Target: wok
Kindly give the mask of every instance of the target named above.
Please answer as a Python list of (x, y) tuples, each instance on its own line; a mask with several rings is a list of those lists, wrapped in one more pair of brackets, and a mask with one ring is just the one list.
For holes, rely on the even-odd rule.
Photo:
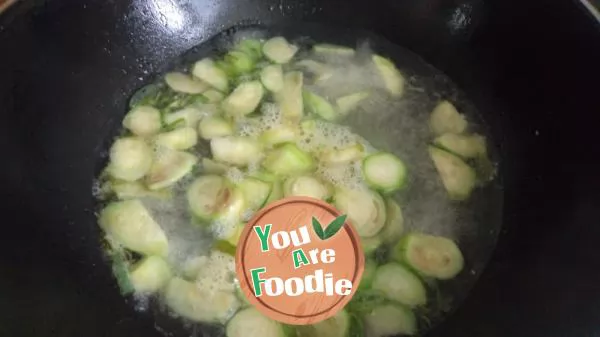
[[(502, 162), (503, 214), (489, 214), (480, 220), (482, 228), (502, 219), (502, 229), (492, 258), (460, 307), (427, 336), (592, 336), (599, 325), (600, 291), (599, 215), (595, 212), (600, 200), (600, 187), (597, 139), (597, 81), (600, 75), (600, 24), (588, 7), (574, 1), (498, 1), (464, 0), (411, 1), (307, 0), (294, 2), (282, 0), (146, 0), (99, 1), (89, 0), (22, 1), (11, 6), (0, 18), (0, 90), (3, 215), (0, 251), (0, 335), (5, 336), (158, 336), (184, 333), (177, 321), (166, 319), (157, 325), (155, 316), (138, 313), (120, 294), (99, 243), (101, 234), (95, 223), (92, 184), (108, 141), (122, 118), (130, 94), (172, 64), (172, 60), (224, 30), (241, 25), (294, 26), (296, 22), (324, 23), (339, 27), (337, 32), (365, 30), (410, 50), (450, 77), (482, 113)], [(217, 333), (205, 328), (191, 328), (195, 336)]]

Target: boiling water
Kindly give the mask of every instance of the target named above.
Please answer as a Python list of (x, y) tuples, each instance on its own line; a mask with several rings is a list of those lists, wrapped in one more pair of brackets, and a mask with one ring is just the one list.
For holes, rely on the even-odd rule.
[[(393, 196), (402, 206), (406, 229), (448, 237), (457, 241), (465, 256), (467, 272), (463, 272), (459, 278), (437, 285), (438, 292), (421, 323), (420, 334), (437, 323), (463, 299), (487, 261), (495, 242), (498, 231), (499, 220), (487, 221), (491, 215), (498, 215), (500, 208), (498, 186), (493, 184), (476, 192), (473, 202), (458, 204), (450, 201), (429, 156), (427, 149), (433, 137), (428, 127), (429, 114), (441, 99), (449, 99), (467, 116), (475, 131), (486, 136), (486, 130), (474, 108), (451, 81), (413, 54), (380, 38), (363, 33), (351, 34), (313, 25), (277, 28), (271, 32), (260, 29), (241, 29), (229, 31), (194, 49), (175, 62), (172, 68), (186, 69), (192, 62), (212, 53), (229, 49), (239, 39), (245, 37), (265, 37), (279, 33), (301, 46), (314, 42), (338, 43), (357, 48), (358, 57), (350, 61), (341, 57), (312, 58), (335, 66), (327, 81), (310, 88), (318, 93), (334, 97), (366, 89), (383, 88), (383, 84), (372, 64), (367, 62), (374, 51), (393, 59), (406, 78), (405, 93), (400, 100), (391, 100), (384, 90), (376, 91), (336, 126), (317, 122), (315, 133), (302, 139), (298, 146), (308, 149), (325, 145), (341, 148), (359, 142), (366, 146), (394, 153), (404, 161), (410, 174), (407, 187)], [(178, 183), (172, 200), (147, 199), (143, 201), (168, 236), (170, 248), (168, 261), (181, 274), (208, 253), (213, 238), (210, 232), (192, 225), (184, 192), (193, 177)], [(159, 331), (176, 331), (166, 311), (157, 299), (137, 298), (133, 301), (140, 311), (155, 311)], [(335, 183), (352, 188), (360, 187), (360, 178), (352, 166), (340, 169), (319, 168), (321, 175)], [(242, 128), (243, 134), (254, 135), (280, 124), (277, 105), (264, 104), (260, 122)], [(222, 335), (222, 328), (208, 329), (189, 323), (183, 335)], [(234, 181), (242, 178), (244, 174), (240, 170), (232, 169), (225, 175)], [(197, 149), (199, 155), (208, 153), (207, 142)], [(492, 140), (488, 137), (488, 147)]]

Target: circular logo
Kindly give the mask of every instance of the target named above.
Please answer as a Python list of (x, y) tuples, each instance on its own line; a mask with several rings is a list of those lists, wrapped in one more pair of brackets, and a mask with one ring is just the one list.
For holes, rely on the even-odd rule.
[(358, 234), (342, 214), (330, 205), (320, 200), (306, 197), (292, 197), (271, 204), (259, 212), (245, 227), (241, 235), (236, 255), (236, 270), (241, 289), (252, 305), (268, 317), (284, 323), (298, 325), (313, 324), (333, 316), (349, 302), (359, 284), (364, 268), (364, 257)]

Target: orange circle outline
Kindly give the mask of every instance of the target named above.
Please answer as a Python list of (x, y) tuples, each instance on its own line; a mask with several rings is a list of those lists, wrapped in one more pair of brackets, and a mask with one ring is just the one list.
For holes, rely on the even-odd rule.
[(359, 236), (357, 232), (348, 219), (344, 223), (343, 228), (350, 238), (354, 251), (355, 271), (351, 281), (353, 286), (350, 294), (341, 296), (331, 307), (309, 315), (294, 315), (286, 313), (272, 307), (254, 296), (252, 289), (251, 283), (245, 270), (244, 252), (251, 232), (254, 226), (266, 215), (273, 210), (283, 205), (295, 203), (308, 203), (314, 206), (320, 207), (335, 217), (339, 216), (341, 213), (331, 205), (319, 199), (307, 197), (290, 197), (272, 203), (262, 209), (249, 220), (244, 227), (241, 234), (236, 251), (236, 273), (240, 281), (240, 288), (250, 303), (264, 314), (276, 320), (284, 323), (297, 325), (302, 324), (313, 324), (331, 317), (344, 307), (352, 298), (363, 275), (365, 258)]

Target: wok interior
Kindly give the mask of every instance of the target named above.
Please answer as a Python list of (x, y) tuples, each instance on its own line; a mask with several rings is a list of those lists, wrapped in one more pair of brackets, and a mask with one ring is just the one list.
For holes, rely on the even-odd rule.
[[(2, 263), (17, 272), (0, 280), (4, 288), (10, 288), (6, 303), (28, 303), (22, 307), (4, 306), (1, 311), (11, 318), (5, 329), (26, 335), (157, 335), (152, 317), (140, 317), (128, 304), (124, 304), (97, 243), (100, 234), (95, 225), (94, 202), (89, 190), (105, 143), (120, 122), (130, 93), (154, 74), (168, 68), (168, 61), (221, 30), (253, 17), (264, 23), (295, 19), (364, 27), (412, 50), (453, 79), (482, 112), (505, 157), (505, 233), (490, 269), (458, 312), (432, 334), (442, 336), (487, 334), (491, 336), (517, 335), (547, 329), (548, 334), (568, 333), (570, 324), (551, 328), (550, 321), (567, 318), (584, 329), (594, 323), (592, 311), (599, 296), (576, 290), (598, 282), (598, 275), (588, 273), (589, 269), (568, 268), (561, 261), (596, 261), (595, 230), (587, 225), (596, 216), (592, 204), (580, 203), (577, 218), (563, 211), (581, 197), (595, 196), (594, 159), (597, 149), (587, 147), (585, 155), (574, 157), (569, 166), (549, 165), (557, 153), (568, 153), (582, 144), (593, 144), (593, 120), (587, 113), (594, 102), (595, 75), (598, 71), (598, 46), (588, 43), (598, 37), (597, 32), (578, 9), (565, 3), (543, 4), (545, 16), (534, 19), (522, 13), (537, 13), (543, 9), (534, 2), (402, 3), (349, 1), (344, 7), (334, 2), (286, 4), (278, 1), (217, 3), (208, 1), (194, 3), (120, 2), (107, 6), (104, 2), (50, 1), (41, 8), (26, 0), (3, 15), (1, 43), (14, 47), (1, 55), (0, 101), (7, 118), (2, 131), (4, 154), (10, 159), (4, 168), (4, 186), (11, 198), (6, 205), (14, 219), (10, 239), (2, 247)], [(176, 9), (185, 14), (179, 25), (189, 30), (176, 30), (161, 14)], [(578, 275), (586, 277), (571, 290), (560, 291)], [(559, 130), (568, 132), (560, 143), (551, 135)], [(556, 53), (557, 44), (571, 53)], [(571, 110), (575, 118), (559, 118)], [(572, 85), (558, 87), (552, 79)], [(551, 194), (545, 186), (554, 186)]]
[[(183, 70), (204, 57), (213, 57), (226, 51), (231, 45), (233, 40), (241, 36), (256, 37), (282, 36), (300, 46), (322, 43), (357, 47), (359, 53), (373, 52), (385, 55), (394, 61), (402, 71), (408, 82), (409, 92), (402, 100), (408, 102), (397, 111), (386, 109), (375, 114), (352, 114), (342, 122), (373, 144), (395, 151), (423, 152), (416, 156), (412, 153), (408, 161), (428, 161), (426, 147), (428, 143), (425, 139), (416, 140), (423, 131), (428, 135), (427, 126), (430, 113), (440, 99), (451, 99), (476, 127), (478, 131), (484, 133), (488, 139), (490, 155), (495, 163), (501, 162), (488, 127), (480, 112), (470, 101), (468, 96), (458, 89), (451, 79), (427, 63), (417, 55), (369, 31), (336, 27), (321, 24), (294, 22), (267, 25), (261, 24), (238, 25), (228, 28), (171, 60), (150, 76), (148, 80), (140, 83), (139, 88), (162, 78), (164, 73), (176, 69)], [(436, 202), (431, 190), (426, 194), (423, 187), (433, 176), (417, 172), (421, 169), (420, 164), (411, 167), (412, 191), (400, 193), (406, 204), (413, 205), (403, 211), (409, 230), (423, 231), (450, 237), (458, 242), (466, 260), (466, 270), (456, 279), (439, 283), (431, 305), (427, 307), (427, 312), (418, 314), (426, 318), (418, 334), (427, 332), (460, 304), (481, 273), (493, 250), (500, 229), (502, 209), (502, 191), (501, 174), (490, 184), (478, 189), (467, 203), (448, 205), (446, 201)], [(141, 300), (133, 298), (133, 306), (142, 311), (150, 311), (157, 320), (159, 330), (171, 331), (176, 323), (171, 322), (168, 313), (155, 303), (148, 303), (149, 298)], [(114, 138), (121, 130), (120, 119), (115, 119), (97, 168), (98, 173), (106, 166), (108, 150)], [(190, 327), (204, 331), (207, 327), (201, 324)], [(416, 145), (418, 149), (406, 149)], [(406, 136), (412, 133), (416, 136)]]

